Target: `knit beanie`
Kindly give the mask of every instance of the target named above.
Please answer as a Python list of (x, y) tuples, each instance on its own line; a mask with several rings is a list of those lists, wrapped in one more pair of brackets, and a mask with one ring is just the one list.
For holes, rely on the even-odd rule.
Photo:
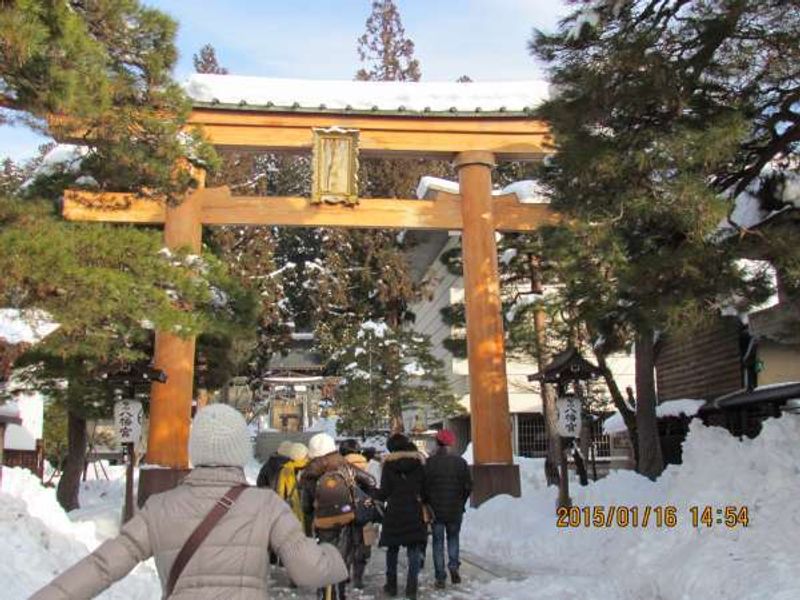
[(438, 432), (436, 439), (437, 443), (442, 446), (453, 446), (456, 440), (455, 435), (451, 430), (443, 429)]
[(290, 458), (290, 454), (293, 444), (290, 440), (283, 440), (279, 445), (277, 449), (277, 454), (283, 457)]
[(307, 447), (301, 443), (292, 443), (288, 454), (290, 459), (297, 462), (301, 461), (308, 457), (309, 452)]
[(311, 459), (317, 458), (337, 451), (335, 440), (329, 435), (325, 433), (318, 433), (309, 440), (308, 451), (308, 457)]
[(190, 460), (193, 466), (232, 466), (243, 467), (252, 457), (252, 447), (249, 430), (242, 414), (230, 406), (222, 404), (211, 404), (198, 411), (193, 421), (190, 434), (189, 445)]

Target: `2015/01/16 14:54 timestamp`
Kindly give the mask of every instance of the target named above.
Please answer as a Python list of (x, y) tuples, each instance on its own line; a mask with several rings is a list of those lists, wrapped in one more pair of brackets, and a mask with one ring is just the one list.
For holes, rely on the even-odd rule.
[[(576, 506), (559, 508), (557, 512), (557, 527), (563, 528), (592, 527), (597, 528), (620, 527), (644, 528), (648, 527), (663, 528), (673, 528), (678, 525), (679, 515), (677, 507), (672, 505), (654, 506), (647, 505), (641, 506), (611, 505), (607, 506)], [(747, 506), (732, 506), (718, 507), (708, 506), (690, 506), (688, 510), (692, 526), (696, 528), (723, 525), (728, 528), (745, 527), (749, 526), (749, 510)]]

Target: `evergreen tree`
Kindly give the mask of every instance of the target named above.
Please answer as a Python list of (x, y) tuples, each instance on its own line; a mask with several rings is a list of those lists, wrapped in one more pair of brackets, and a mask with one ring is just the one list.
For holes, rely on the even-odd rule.
[[(324, 239), (325, 266), (334, 285), (328, 287), (327, 316), (317, 324), (317, 331), (321, 346), (328, 355), (335, 357), (343, 350), (364, 322), (383, 320), (391, 331), (391, 336), (402, 337), (413, 316), (407, 307), (420, 296), (420, 285), (413, 280), (404, 250), (404, 235), (384, 230), (331, 231)], [(419, 81), (421, 74), (419, 62), (414, 58), (414, 44), (405, 34), (398, 9), (392, 0), (372, 3), (372, 11), (366, 23), (366, 31), (358, 40), (358, 55), (365, 66), (357, 72), (356, 79), (367, 81)], [(440, 174), (450, 170), (449, 165), (421, 160), (362, 159), (359, 177), (361, 197), (411, 197), (421, 176), (425, 174)], [(399, 400), (406, 392), (399, 391), (411, 384), (409, 378), (398, 378), (392, 391), (398, 396), (398, 402), (380, 403), (373, 413), (379, 415), (385, 408), (389, 410), (392, 430), (403, 430), (402, 409), (406, 403)], [(390, 344), (378, 358), (386, 363), (381, 367), (373, 366), (373, 372), (393, 372), (403, 364), (405, 359), (399, 345)], [(345, 375), (346, 384), (340, 397), (343, 412), (351, 413), (355, 406), (349, 408), (347, 403), (363, 397), (360, 391), (363, 382), (349, 378)], [(444, 380), (439, 373), (437, 381)]]
[(27, 385), (44, 391), (69, 412), (69, 466), (60, 482), (59, 499), (68, 510), (77, 506), (77, 486), (86, 452), (85, 418), (107, 414), (113, 396), (107, 382), (118, 374), (145, 369), (152, 353), (152, 328), (184, 335), (207, 334), (233, 337), (251, 330), (256, 311), (256, 299), (227, 273), (226, 268), (210, 254), (201, 257), (164, 251), (160, 232), (131, 227), (63, 222), (54, 212), (51, 202), (0, 199), (0, 268), (4, 275), (0, 283), (0, 305), (45, 310), (60, 324), (59, 329), (24, 354), (16, 363), (37, 366), (18, 374)]
[(367, 67), (360, 69), (356, 75), (356, 79), (367, 81), (419, 81), (421, 77), (419, 61), (414, 56), (414, 42), (406, 37), (399, 11), (393, 0), (379, 0), (372, 3), (372, 11), (366, 22), (366, 31), (358, 40), (358, 53), (361, 61), (367, 63)]
[(406, 328), (392, 328), (382, 321), (366, 321), (358, 330), (347, 351), (338, 358), (344, 381), (339, 397), (338, 410), (342, 431), (355, 431), (375, 428), (387, 423), (397, 430), (396, 415), (401, 415), (404, 408), (415, 406), (428, 406), (438, 415), (446, 417), (458, 414), (461, 410), (450, 390), (443, 372), (443, 363), (433, 356), (429, 339)]
[(763, 280), (748, 281), (735, 263), (731, 245), (719, 244), (714, 234), (727, 209), (723, 190), (746, 183), (753, 172), (740, 166), (752, 160), (754, 143), (760, 149), (759, 160), (768, 161), (791, 148), (780, 132), (766, 144), (760, 134), (774, 107), (791, 98), (796, 86), (796, 69), (798, 22), (797, 10), (790, 17), (783, 2), (709, 1), (695, 2), (603, 1), (585, 5), (563, 22), (555, 34), (536, 33), (531, 52), (545, 62), (558, 95), (543, 105), (538, 115), (550, 122), (557, 152), (541, 173), (554, 207), (575, 220), (564, 244), (573, 251), (575, 271), (562, 269), (563, 296), (599, 342), (634, 344), (636, 355), (636, 423), (639, 451), (638, 471), (656, 478), (663, 468), (655, 413), (654, 348), (656, 333), (675, 333), (697, 326), (716, 314), (721, 303), (732, 296), (754, 300), (763, 292)]
[(15, 116), (57, 138), (79, 140), (92, 148), (81, 164), (81, 174), (92, 175), (102, 188), (115, 191), (134, 190), (154, 190), (176, 196), (193, 183), (189, 171), (174, 169), (178, 162), (187, 159), (212, 167), (216, 164), (213, 149), (202, 142), (199, 133), (184, 131), (189, 105), (180, 87), (171, 80), (171, 71), (178, 56), (174, 43), (176, 23), (164, 13), (143, 6), (136, 0), (93, 0), (88, 2), (46, 2), (10, 1), (0, 5), (0, 47), (2, 51), (0, 101), (6, 120)]
[(228, 70), (220, 65), (217, 58), (215, 48), (210, 44), (206, 44), (201, 48), (199, 52), (193, 55), (193, 64), (196, 72), (203, 74), (216, 74), (223, 75), (228, 74)]

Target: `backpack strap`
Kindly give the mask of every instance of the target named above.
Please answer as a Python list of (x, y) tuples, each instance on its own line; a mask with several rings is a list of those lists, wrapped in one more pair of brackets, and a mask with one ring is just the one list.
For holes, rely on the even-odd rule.
[(196, 551), (220, 520), (229, 510), (241, 494), (249, 486), (242, 484), (231, 487), (226, 494), (217, 500), (214, 506), (188, 538), (179, 552), (171, 568), (165, 592), (165, 598), (169, 598), (172, 594), (182, 572)]

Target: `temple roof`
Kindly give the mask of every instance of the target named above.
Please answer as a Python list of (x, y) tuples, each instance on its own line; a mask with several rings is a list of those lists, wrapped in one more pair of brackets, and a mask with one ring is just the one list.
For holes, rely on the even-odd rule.
[(183, 85), (196, 108), (211, 107), (239, 110), (355, 114), (362, 113), (404, 116), (509, 117), (526, 116), (548, 98), (549, 83), (539, 80), (492, 82), (393, 82), (283, 79), (229, 75), (193, 74)]

